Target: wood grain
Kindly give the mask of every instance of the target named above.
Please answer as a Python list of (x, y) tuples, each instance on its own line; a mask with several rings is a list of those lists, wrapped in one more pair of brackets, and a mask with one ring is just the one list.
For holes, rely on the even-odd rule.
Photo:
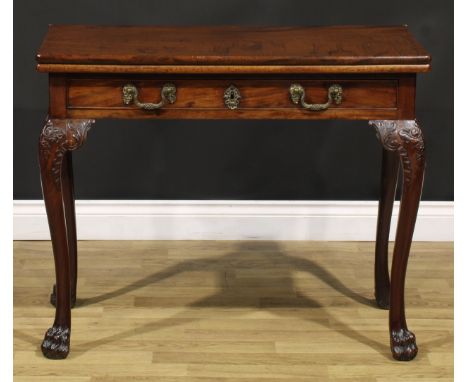
[[(292, 75), (159, 75), (143, 74), (125, 75), (103, 74), (60, 74), (50, 73), (50, 92), (49, 115), (53, 118), (111, 118), (134, 119), (359, 119), (363, 120), (380, 119), (415, 119), (415, 74), (392, 75), (388, 74), (357, 75), (353, 74)], [(154, 111), (141, 110), (133, 105), (124, 105), (122, 98), (122, 87), (130, 82), (139, 89), (139, 99), (145, 102), (157, 102), (160, 98), (161, 87), (169, 81), (177, 86), (177, 99), (175, 103), (166, 105), (161, 109)], [(326, 102), (328, 89), (331, 84), (340, 84), (343, 88), (342, 103), (321, 112), (311, 112), (293, 104), (289, 97), (289, 86), (293, 83), (301, 83), (306, 89), (306, 101), (316, 103)], [(224, 105), (223, 92), (232, 83), (240, 89), (242, 98), (238, 109), (230, 110)]]
[(37, 61), (41, 64), (90, 64), (147, 65), (300, 65), (429, 65), (430, 57), (424, 49), (412, 36), (406, 26), (378, 26), (278, 27), (242, 27), (238, 26), (200, 27), (128, 26), (58, 25), (50, 25), (48, 32), (37, 54)]
[(73, 313), (73, 350), (66, 362), (49, 361), (41, 356), (39, 345), (54, 309), (47, 303), (54, 272), (50, 241), (14, 243), (14, 365), (15, 381), (77, 381), (108, 382), (112, 381), (229, 382), (272, 380), (276, 382), (296, 381), (345, 382), (357, 381), (388, 382), (418, 381), (443, 382), (453, 381), (453, 243), (413, 243), (407, 281), (406, 298), (409, 322), (418, 335), (419, 355), (410, 365), (392, 362), (388, 347), (387, 312), (373, 306), (373, 263), (374, 243), (315, 242), (135, 241), (79, 242), (80, 260), (79, 298)]
[(39, 63), (36, 68), (39, 72), (62, 73), (121, 73), (134, 74), (138, 73), (163, 74), (290, 74), (294, 74), (365, 73), (406, 73), (429, 72), (431, 68), (430, 64), (402, 65), (323, 65), (305, 66), (289, 65), (291, 66), (279, 65), (272, 66), (264, 65), (167, 65), (100, 65), (93, 64), (89, 65), (85, 64), (43, 64)]
[(162, 109), (158, 111), (150, 112), (134, 109), (125, 110), (119, 109), (90, 109), (69, 109), (67, 112), (67, 118), (74, 118), (85, 119), (89, 118), (96, 119), (106, 118), (125, 119), (167, 119), (171, 120), (178, 119), (182, 120), (205, 119), (240, 119), (255, 120), (276, 119), (307, 120), (322, 120), (331, 119), (354, 120), (391, 119), (396, 119), (399, 113), (399, 109), (378, 109), (374, 108), (370, 109), (343, 109), (335, 108), (320, 112), (315, 112), (299, 109), (272, 109), (268, 108), (262, 109), (238, 109), (234, 110), (224, 109)]
[[(80, 79), (76, 80), (72, 79), (68, 81), (68, 92), (67, 105), (68, 109), (79, 108), (110, 109), (139, 109), (133, 105), (127, 106), (122, 103), (122, 88), (128, 83), (134, 84), (138, 88), (140, 101), (145, 102), (158, 102), (161, 98), (160, 93), (162, 86), (168, 82), (177, 86), (177, 102), (165, 106), (166, 110), (179, 109), (226, 109), (223, 97), (224, 91), (232, 84), (238, 88), (242, 97), (238, 109), (295, 109), (299, 107), (292, 103), (289, 96), (289, 87), (295, 80), (261, 80), (229, 79), (214, 80), (180, 79), (171, 77), (161, 80), (153, 80), (123, 77), (119, 79), (85, 80)], [(351, 109), (382, 108), (393, 109), (397, 108), (397, 80), (346, 80), (337, 78), (324, 80), (298, 80), (305, 89), (307, 98), (310, 102), (321, 103), (326, 102), (328, 87), (335, 83), (339, 83), (344, 90), (342, 103), (338, 106), (333, 104), (332, 108)]]

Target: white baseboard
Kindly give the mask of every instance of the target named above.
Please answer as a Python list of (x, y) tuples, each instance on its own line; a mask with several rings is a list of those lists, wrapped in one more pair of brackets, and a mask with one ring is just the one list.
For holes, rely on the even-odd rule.
[[(101, 201), (79, 200), (76, 203), (78, 239), (83, 240), (315, 240), (338, 241), (374, 241), (377, 215), (377, 201), (133, 201)], [(453, 202), (421, 202), (414, 237), (418, 241), (453, 241), (454, 230), (453, 217)], [(49, 240), (50, 236), (43, 202), (38, 200), (14, 202), (14, 240)], [(392, 222), (391, 241), (394, 237), (399, 203), (396, 203)]]

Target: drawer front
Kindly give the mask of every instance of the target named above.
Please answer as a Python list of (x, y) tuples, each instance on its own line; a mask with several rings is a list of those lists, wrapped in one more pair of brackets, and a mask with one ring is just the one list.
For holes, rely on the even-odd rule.
[[(163, 118), (279, 118), (305, 119), (328, 118), (367, 119), (367, 114), (371, 119), (378, 113), (387, 117), (394, 116), (398, 108), (398, 79), (357, 80), (353, 79), (297, 79), (293, 80), (283, 79), (188, 79), (168, 78), (163, 80), (157, 79), (126, 78), (118, 79), (78, 79), (67, 80), (66, 106), (69, 115), (75, 117), (90, 116), (94, 117)], [(167, 82), (176, 86), (176, 99), (174, 103), (165, 105), (156, 110), (143, 110), (132, 102), (125, 104), (123, 98), (123, 87), (128, 84), (134, 85), (138, 91), (138, 100), (143, 103), (158, 103), (161, 99), (161, 89)], [(300, 104), (294, 104), (291, 99), (289, 90), (292, 83), (299, 83), (305, 91), (304, 101), (310, 104), (322, 104), (327, 102), (329, 87), (337, 83), (343, 90), (340, 104), (332, 103), (326, 110), (318, 111), (307, 110)], [(225, 101), (225, 90), (232, 85), (237, 89), (240, 95), (238, 104), (233, 110), (227, 107)]]

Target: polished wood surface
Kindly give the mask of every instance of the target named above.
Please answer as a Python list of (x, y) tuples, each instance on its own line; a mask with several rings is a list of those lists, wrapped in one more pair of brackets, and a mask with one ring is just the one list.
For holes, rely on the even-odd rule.
[(375, 254), (375, 296), (377, 305), (384, 309), (389, 309), (390, 305), (390, 281), (388, 267), (388, 248), (391, 220), (399, 172), (400, 160), (398, 153), (384, 149), (382, 151), (381, 176), (380, 193), (378, 215)]
[[(122, 87), (128, 83), (132, 83), (138, 88), (140, 99), (154, 102), (160, 98), (160, 89), (167, 82), (175, 84), (177, 88), (177, 99), (175, 103), (166, 105), (166, 109), (226, 109), (223, 98), (224, 92), (232, 83), (238, 88), (242, 97), (238, 109), (288, 109), (301, 110), (291, 102), (289, 95), (289, 88), (293, 79), (278, 79), (266, 80), (229, 78), (216, 80), (208, 79), (202, 81), (196, 78), (188, 79), (169, 77), (160, 80), (125, 77), (120, 79), (68, 79), (68, 87), (67, 108), (72, 109), (84, 108), (105, 109), (138, 109), (135, 105), (125, 106), (122, 101)], [(346, 79), (338, 77), (336, 78), (315, 80), (305, 79), (297, 79), (305, 87), (307, 98), (319, 102), (327, 101), (327, 86), (336, 82), (344, 88), (344, 97), (341, 105), (332, 105), (331, 109), (365, 109), (372, 108), (397, 109), (397, 94), (398, 80), (394, 79), (384, 80)]]
[(210, 27), (116, 26), (68, 25), (50, 25), (47, 35), (37, 55), (38, 62), (46, 63), (123, 64), (154, 65), (201, 64), (219, 64), (223, 65), (250, 64), (320, 65), (327, 64), (429, 64), (429, 54), (413, 39), (406, 26), (383, 26), (379, 27), (363, 26), (287, 27), (250, 27), (228, 26)]
[(84, 64), (37, 64), (37, 71), (45, 73), (102, 73), (149, 74), (227, 74), (285, 74), (294, 73), (298, 74), (357, 73), (406, 73), (429, 72), (431, 68), (429, 64), (401, 65), (325, 65), (303, 66), (293, 65), (289, 66), (281, 65), (240, 65), (236, 66), (232, 65), (205, 65), (201, 66), (193, 65), (181, 65), (177, 66), (165, 65), (106, 65)]
[(76, 298), (77, 255), (73, 181), (73, 176), (71, 160), (71, 151), (80, 147), (86, 139), (87, 134), (91, 121), (75, 121), (49, 120), (44, 126), (40, 136), (38, 149), (41, 178), (41, 182), (53, 246), (53, 250), (56, 273), (56, 280), (50, 302), (56, 306), (55, 318), (53, 324), (47, 331), (41, 347), (44, 355), (49, 358), (60, 359), (68, 356), (70, 339), (71, 321), (71, 308)]
[[(399, 157), (403, 175), (400, 208), (392, 263), (390, 289), (390, 309), (389, 320), (391, 347), (392, 352), (395, 359), (407, 361), (413, 359), (418, 352), (415, 335), (408, 329), (406, 321), (404, 295), (407, 264), (422, 190), (425, 167), (425, 146), (423, 134), (416, 121), (371, 121), (370, 124), (374, 126), (385, 150), (397, 153)], [(382, 193), (391, 193), (394, 189), (393, 181), (383, 186), (388, 189)], [(385, 236), (380, 239), (384, 241), (381, 245), (385, 244)], [(379, 205), (387, 202), (381, 199)], [(387, 207), (382, 206), (381, 210)], [(390, 220), (390, 216), (385, 218)], [(385, 166), (389, 165), (384, 162)]]
[[(67, 233), (67, 238), (69, 259), (70, 275), (71, 300), (70, 304), (73, 309), (76, 301), (77, 277), (77, 237), (76, 226), (75, 207), (74, 184), (74, 180), (72, 158), (72, 151), (67, 151), (64, 156), (62, 168), (62, 177), (63, 181), (62, 185), (63, 195), (63, 201)], [(51, 296), (51, 303), (56, 307), (56, 286), (54, 286)]]
[(388, 332), (384, 323), (388, 312), (374, 307), (373, 272), (373, 242), (295, 242), (133, 241), (79, 242), (80, 260), (79, 296), (73, 314), (73, 348), (66, 362), (52, 362), (42, 357), (39, 345), (54, 309), (47, 303), (54, 267), (48, 241), (14, 243), (14, 370), (16, 382), (107, 382), (148, 381), (177, 382), (313, 381), (322, 382), (409, 382), (453, 382), (453, 243), (413, 243), (406, 289), (408, 320), (417, 335), (421, 354), (409, 364), (393, 363), (388, 348)]
[(39, 69), (53, 71), (53, 65), (69, 65), (88, 65), (87, 70), (95, 72), (93, 65), (115, 67), (122, 65), (131, 65), (136, 73), (146, 66), (167, 66), (176, 67), (188, 65), (196, 66), (263, 66), (267, 72), (269, 66), (352, 66), (359, 67), (384, 65), (388, 66), (397, 65), (406, 68), (406, 72), (415, 72), (427, 70), (430, 65), (430, 57), (423, 47), (417, 43), (405, 26), (385, 26), (379, 27), (357, 26), (309, 27), (241, 27), (234, 26), (212, 27), (116, 26), (69, 25), (51, 25), (42, 45), (37, 54)]
[[(193, 76), (177, 75), (169, 76), (135, 75), (129, 76), (107, 75), (59, 75), (55, 74), (50, 76), (50, 116), (58, 118), (118, 118), (141, 119), (333, 119), (414, 119), (415, 99), (415, 76), (410, 74), (400, 75), (327, 75), (306, 76), (300, 75), (278, 76), (241, 76)], [(319, 103), (326, 102), (328, 86), (339, 84), (343, 89), (343, 97), (341, 103), (321, 112), (310, 112), (293, 103), (289, 95), (289, 86), (295, 82), (304, 85), (307, 102)], [(175, 102), (153, 111), (142, 110), (134, 105), (125, 105), (122, 96), (122, 88), (129, 83), (134, 84), (138, 89), (140, 99), (144, 102), (157, 102), (160, 98), (161, 87), (168, 82), (177, 86), (177, 98)], [(240, 91), (242, 98), (237, 109), (231, 110), (224, 105), (223, 93), (233, 83)]]

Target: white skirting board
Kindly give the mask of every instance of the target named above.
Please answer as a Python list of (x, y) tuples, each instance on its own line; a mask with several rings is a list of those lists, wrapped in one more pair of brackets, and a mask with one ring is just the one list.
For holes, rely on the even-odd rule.
[[(337, 241), (375, 241), (375, 235), (378, 203), (375, 201), (183, 201), (110, 201), (76, 200), (78, 240), (314, 240)], [(414, 237), (418, 241), (453, 241), (454, 230), (453, 217), (453, 202), (423, 202), (420, 206)], [(14, 201), (14, 240), (49, 240), (50, 236), (43, 201), (39, 200), (24, 201)], [(394, 237), (399, 204), (396, 201), (392, 220), (391, 241)]]

